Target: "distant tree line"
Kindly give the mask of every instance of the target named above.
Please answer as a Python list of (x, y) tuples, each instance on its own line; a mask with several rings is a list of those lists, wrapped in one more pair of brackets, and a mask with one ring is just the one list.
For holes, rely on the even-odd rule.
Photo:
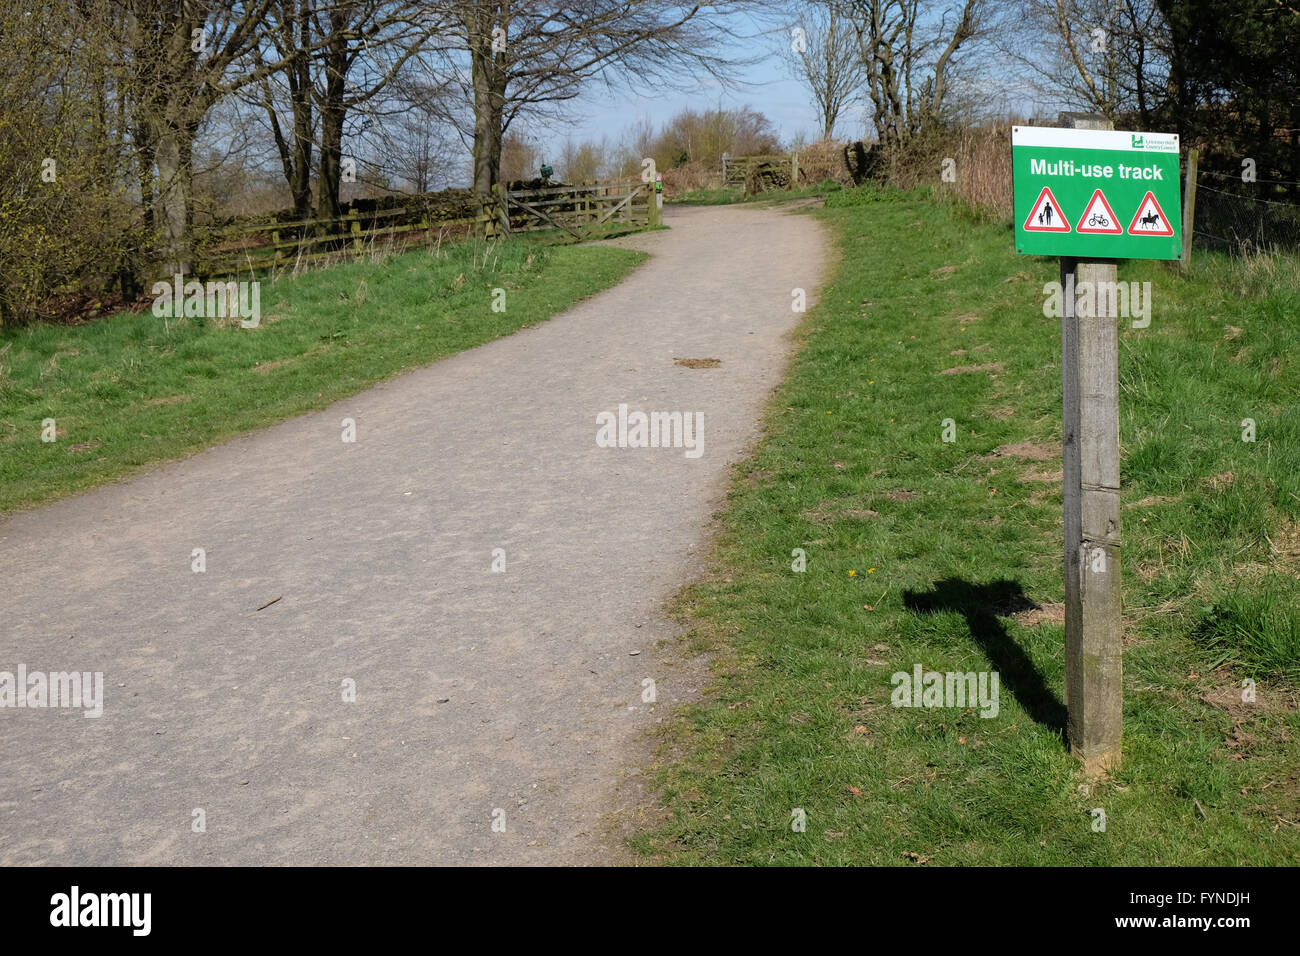
[(445, 181), (461, 148), (469, 152), (473, 190), (487, 194), (499, 179), (504, 139), (520, 120), (553, 116), (595, 79), (645, 90), (726, 74), (729, 64), (721, 52), (734, 13), (761, 6), (758, 0), (714, 0), (681, 4), (666, 0), (522, 0), (18, 0), (0, 11), (0, 325), (32, 317), (75, 279), (115, 281), (127, 298), (139, 293), (149, 269), (184, 272), (191, 263), (195, 229), (213, 198), (240, 181), (221, 165), (226, 158), (272, 152), (297, 217), (337, 218), (345, 183), (368, 181), (385, 187), (400, 178), (417, 190)]
[(629, 125), (615, 141), (608, 136), (583, 140), (567, 139), (559, 144), (554, 155), (545, 156), (539, 146), (522, 133), (513, 132), (506, 138), (503, 156), (503, 179), (511, 180), (534, 177), (541, 162), (549, 161), (559, 177), (569, 182), (639, 177), (644, 159), (651, 158), (660, 172), (690, 165), (720, 173), (723, 154), (746, 155), (781, 152), (783, 146), (769, 118), (748, 105), (736, 108), (683, 109), (657, 128), (646, 118)]
[(463, 165), (474, 191), (485, 195), (501, 179), (531, 178), (544, 160), (569, 180), (631, 175), (647, 155), (664, 169), (696, 164), (714, 168), (724, 152), (757, 153), (781, 148), (767, 118), (754, 108), (687, 110), (659, 128), (636, 122), (619, 139), (563, 143), (546, 157), (528, 129), (549, 129), (594, 81), (643, 92), (729, 79), (743, 63), (746, 43), (736, 24), (761, 24), (807, 88), (824, 138), (847, 120), (884, 148), (901, 152), (968, 127), (1029, 97), (1046, 118), (1063, 108), (1101, 113), (1123, 128), (1173, 130), (1208, 151), (1209, 164), (1231, 172), (1246, 160), (1277, 197), (1300, 200), (1300, 4), (1295, 0), (793, 0), (722, 0), (682, 3), (660, 0), (16, 0), (0, 10), (0, 325), (44, 315), (61, 296), (113, 286), (129, 300), (158, 272), (185, 271), (192, 259), (197, 226), (263, 193), (285, 195), (294, 218), (336, 219), (348, 188), (428, 190), (451, 182)]
[(1228, 169), (1253, 159), (1259, 179), (1271, 179), (1290, 200), (1300, 199), (1300, 4), (1296, 0), (800, 0), (774, 35), (793, 72), (807, 88), (828, 139), (847, 108), (865, 105), (874, 140), (890, 148), (940, 136), (1030, 100), (1050, 121), (1060, 109), (1102, 114), (1122, 129), (1175, 131)]

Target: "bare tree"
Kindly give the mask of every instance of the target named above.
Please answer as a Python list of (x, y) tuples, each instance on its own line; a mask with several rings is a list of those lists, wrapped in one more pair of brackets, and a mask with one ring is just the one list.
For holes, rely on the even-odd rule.
[(626, 127), (622, 136), (622, 148), (625, 154), (633, 158), (638, 165), (643, 158), (654, 155), (656, 132), (653, 122), (648, 115), (643, 115)]
[(445, 28), (444, 12), (437, 7), (417, 0), (337, 0), (316, 15), (316, 31), (325, 39), (320, 55), (321, 75), (317, 85), (317, 100), (321, 115), (318, 214), (323, 218), (336, 218), (341, 215), (340, 183), (345, 122), (351, 111), (370, 107), (429, 40)]
[(476, 192), (487, 193), (499, 179), (502, 141), (512, 122), (522, 115), (572, 99), (593, 78), (643, 87), (680, 85), (702, 73), (722, 79), (732, 64), (718, 53), (724, 40), (733, 34), (727, 18), (735, 11), (758, 6), (757, 0), (713, 0), (685, 5), (669, 0), (527, 0), (506, 3), (493, 0), (452, 0), (458, 19), (459, 37), (453, 60), (462, 70), (466, 99), (472, 106), (473, 185)]
[(224, 96), (287, 66), (283, 61), (250, 65), (251, 54), (263, 40), (261, 31), (273, 0), (119, 0), (124, 22), (122, 37), (103, 37), (104, 41), (118, 43), (114, 55), (132, 105), (134, 138), (143, 160), (157, 171), (158, 192), (151, 199), (156, 206), (153, 219), (162, 230), (168, 249), (169, 269), (188, 270), (193, 213), (192, 196), (194, 142), (208, 110)]
[(516, 128), (510, 130), (503, 139), (500, 173), (503, 182), (508, 182), (533, 179), (539, 176), (542, 163), (542, 155), (536, 141), (521, 130)]
[(929, 126), (942, 119), (950, 90), (949, 83), (957, 54), (978, 33), (985, 0), (939, 0), (933, 3), (916, 0), (846, 0), (856, 33), (879, 141), (890, 147), (908, 142)]
[(1136, 113), (1144, 124), (1166, 98), (1171, 47), (1168, 30), (1155, 0), (1024, 0), (1019, 5), (1004, 10), (996, 32), (1000, 51), (1025, 71), (1034, 89), (1059, 101), (1064, 106), (1099, 113), (1113, 120), (1122, 114)]
[[(309, 218), (312, 203), (311, 178), (313, 151), (316, 141), (312, 60), (314, 47), (312, 38), (313, 14), (311, 0), (276, 0), (268, 10), (265, 35), (277, 58), (286, 64), (278, 75), (263, 75), (258, 92), (260, 105), (266, 113), (292, 199), (295, 219)], [(290, 122), (287, 136), (281, 123), (272, 81), (282, 82), (289, 109)], [(253, 53), (259, 63), (266, 62), (260, 48)]]
[(819, 115), (823, 139), (831, 139), (837, 122), (842, 112), (861, 98), (864, 73), (855, 29), (847, 14), (846, 0), (803, 0), (790, 28), (779, 36), (779, 48), (791, 72), (810, 92)]
[(694, 162), (713, 168), (720, 165), (722, 154), (751, 155), (780, 152), (780, 143), (767, 117), (747, 105), (739, 108), (698, 111), (687, 109), (678, 113), (664, 124), (651, 153), (660, 167), (671, 168)]
[(408, 86), (398, 98), (404, 107), (398, 115), (384, 117), (372, 136), (378, 155), (370, 164), (398, 178), (416, 193), (426, 193), (449, 184), (455, 167), (459, 146), (442, 120), (443, 112), (438, 103), (437, 93)]
[(561, 148), (560, 163), (563, 178), (566, 182), (575, 183), (599, 180), (609, 174), (609, 147), (606, 139), (576, 142), (570, 138), (565, 141)]

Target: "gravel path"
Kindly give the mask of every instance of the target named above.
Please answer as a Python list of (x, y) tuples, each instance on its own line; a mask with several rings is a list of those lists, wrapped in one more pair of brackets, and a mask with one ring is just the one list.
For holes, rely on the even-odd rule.
[[(730, 470), (757, 438), (756, 422), (788, 356), (792, 288), (806, 288), (810, 306), (828, 259), (817, 221), (769, 209), (717, 207), (667, 211), (671, 230), (616, 240), (654, 256), (623, 283), (548, 322), (399, 377), (337, 404), (118, 484), (0, 521), (0, 670), (103, 672), (103, 716), (87, 720), (79, 709), (0, 708), (0, 864), (500, 864), (605, 862), (621, 858), (606, 815), (617, 806), (620, 778), (646, 756), (644, 732), (676, 702), (699, 693), (699, 676), (665, 667), (654, 644), (674, 631), (662, 615), (663, 603), (697, 572)], [(636, 410), (704, 414), (702, 455), (677, 448), (597, 447), (597, 414)], [(684, 368), (677, 358), (718, 358), (717, 368)], [(343, 418), (356, 421), (356, 442), (341, 441)], [(646, 678), (656, 680), (657, 704), (642, 701)], [(196, 548), (205, 549), (205, 572), (190, 569)], [(491, 570), (496, 548), (504, 549), (505, 573)]]

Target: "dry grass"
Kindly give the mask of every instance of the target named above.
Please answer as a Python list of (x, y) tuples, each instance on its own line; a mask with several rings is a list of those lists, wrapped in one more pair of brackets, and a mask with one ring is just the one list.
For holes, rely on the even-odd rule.
[(696, 161), (675, 168), (662, 170), (662, 177), (665, 195), (670, 197), (701, 189), (713, 189), (720, 188), (722, 184), (721, 168), (712, 168), (701, 162)]
[(1243, 250), (1241, 254), (1225, 260), (1216, 259), (1207, 264), (1207, 269), (1217, 282), (1228, 288), (1232, 288), (1239, 297), (1249, 299), (1259, 297), (1279, 288), (1300, 289), (1300, 255), (1292, 252), (1270, 248), (1261, 250)]
[(829, 180), (847, 187), (853, 183), (843, 156), (846, 143), (829, 140), (823, 140), (803, 147), (798, 150), (799, 164), (799, 184), (808, 185), (816, 184)]
[[(1021, 120), (1003, 119), (984, 125), (924, 137), (894, 152), (884, 159), (884, 174), (889, 185), (904, 189), (937, 184), (939, 188), (953, 195), (974, 211), (1010, 221), (1013, 210), (1010, 129)], [(942, 176), (946, 165), (955, 173), (955, 181), (943, 182)]]
[(956, 182), (945, 184), (974, 209), (985, 209), (1001, 217), (1011, 217), (1013, 210), (1011, 164), (1010, 123), (999, 123), (994, 125), (961, 131), (952, 147), (952, 157), (955, 161)]

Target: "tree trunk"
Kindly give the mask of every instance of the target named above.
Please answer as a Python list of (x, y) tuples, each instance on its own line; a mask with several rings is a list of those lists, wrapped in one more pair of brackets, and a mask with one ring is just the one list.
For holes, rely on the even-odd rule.
[(504, 64), (496, 62), (498, 56), (504, 61), (504, 54), (492, 54), (490, 32), (485, 31), (474, 37), (471, 54), (475, 118), (473, 153), (474, 174), (473, 191), (482, 196), (488, 196), (499, 179), (503, 136), (503, 117), (506, 88)]
[(288, 63), (283, 73), (287, 85), (291, 124), (290, 136), (286, 137), (280, 122), (270, 78), (265, 76), (261, 81), (262, 99), (261, 104), (267, 115), (293, 205), (295, 220), (304, 220), (311, 216), (312, 195), (310, 187), (313, 145), (313, 90), (309, 49), (311, 42), (311, 13), (307, 0), (280, 0), (276, 8), (276, 20), (269, 35), (276, 51)]
[(321, 112), (321, 144), (319, 168), (319, 188), (318, 217), (336, 219), (342, 217), (341, 188), (341, 146), (343, 126), (346, 110), (342, 103), (341, 84), (337, 102), (328, 102)]
[(341, 189), (340, 190), (343, 129), (347, 111), (345, 95), (349, 62), (348, 41), (346, 34), (347, 23), (342, 13), (337, 12), (331, 15), (331, 38), (324, 57), (325, 80), (325, 94), (321, 109), (321, 144), (319, 168), (319, 184), (318, 217), (337, 219), (342, 216)]
[(146, 232), (152, 233), (155, 227), (155, 216), (156, 202), (154, 172), (155, 158), (151, 132), (146, 124), (140, 124), (134, 128), (133, 133), (136, 144), (136, 153), (137, 171), (142, 207), (142, 219)]
[(292, 194), (296, 219), (309, 219), (312, 205), (311, 180), (313, 141), (313, 85), (310, 56), (306, 51), (311, 43), (310, 20), (311, 6), (306, 0), (299, 0), (295, 25), (299, 49), (295, 51), (294, 60), (287, 72), (294, 128), (293, 174), (289, 184)]
[(311, 93), (310, 86), (295, 93), (293, 106), (294, 124), (293, 169), (289, 183), (295, 211), (295, 220), (309, 219), (312, 203), (311, 178), (313, 142)]
[(192, 152), (194, 131), (183, 124), (167, 123), (159, 130), (154, 151), (159, 177), (158, 210), (162, 216), (155, 216), (155, 222), (161, 229), (166, 253), (167, 273), (188, 272), (191, 264), (190, 229), (192, 222), (192, 181), (193, 175)]

